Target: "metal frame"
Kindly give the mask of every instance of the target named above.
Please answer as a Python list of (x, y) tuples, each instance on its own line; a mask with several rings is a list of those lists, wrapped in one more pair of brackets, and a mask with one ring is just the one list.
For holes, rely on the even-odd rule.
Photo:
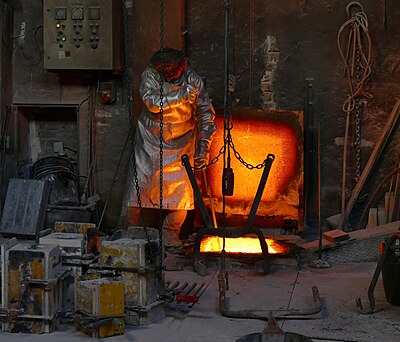
[(269, 154), (265, 160), (265, 164), (258, 188), (245, 227), (232, 227), (214, 228), (212, 224), (201, 194), (200, 190), (196, 181), (188, 156), (185, 154), (180, 157), (185, 168), (194, 191), (197, 202), (207, 228), (201, 229), (196, 235), (194, 246), (194, 263), (193, 268), (199, 275), (206, 276), (206, 266), (200, 263), (200, 244), (203, 236), (207, 235), (210, 236), (226, 237), (231, 238), (238, 238), (250, 234), (255, 234), (259, 240), (264, 260), (260, 264), (263, 273), (268, 273), (270, 268), (270, 264), (268, 248), (263, 232), (259, 228), (252, 227), (259, 204), (267, 181), (272, 164), (275, 158), (274, 154)]

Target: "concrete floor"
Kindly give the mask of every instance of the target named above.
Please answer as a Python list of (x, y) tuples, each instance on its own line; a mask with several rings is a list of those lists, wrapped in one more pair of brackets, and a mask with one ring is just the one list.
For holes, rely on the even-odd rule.
[[(363, 300), (367, 300), (367, 290), (376, 266), (375, 262), (333, 265), (331, 268), (321, 269), (306, 267), (299, 271), (292, 267), (277, 267), (270, 274), (262, 275), (249, 270), (237, 269), (229, 271), (229, 289), (226, 294), (230, 299), (230, 306), (232, 310), (246, 309), (271, 310), (292, 308), (305, 309), (313, 307), (312, 290), (313, 285), (318, 287), (323, 305), (322, 311), (316, 315), (301, 319), (278, 319), (277, 324), (286, 332), (292, 332), (310, 337), (314, 341), (381, 341), (388, 342), (400, 341), (400, 308), (387, 303), (381, 277), (374, 291), (376, 301), (375, 312), (370, 315), (361, 315), (357, 310), (354, 299), (361, 296)], [(125, 335), (106, 338), (111, 342), (135, 341), (188, 342), (231, 342), (248, 334), (261, 332), (266, 326), (266, 320), (234, 319), (222, 317), (218, 309), (218, 269), (209, 269), (209, 275), (202, 277), (192, 271), (190, 267), (182, 271), (166, 271), (166, 280), (205, 283), (209, 285), (197, 304), (186, 314), (176, 311), (169, 312), (165, 319), (144, 327), (127, 327)], [(41, 342), (56, 341), (60, 342), (89, 341), (93, 339), (75, 330), (73, 326), (63, 325), (57, 331), (50, 334), (36, 335), (0, 333), (0, 341), (10, 342), (17, 341)]]

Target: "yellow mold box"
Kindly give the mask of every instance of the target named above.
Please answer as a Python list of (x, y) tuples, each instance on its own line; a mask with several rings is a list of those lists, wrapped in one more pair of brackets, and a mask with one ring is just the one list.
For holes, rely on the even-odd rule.
[(78, 281), (76, 285), (75, 296), (75, 310), (88, 316), (83, 316), (80, 323), (78, 319), (78, 324), (85, 333), (94, 337), (100, 338), (124, 334), (125, 323), (124, 316), (124, 285), (122, 281), (109, 278), (101, 278), (97, 279)]

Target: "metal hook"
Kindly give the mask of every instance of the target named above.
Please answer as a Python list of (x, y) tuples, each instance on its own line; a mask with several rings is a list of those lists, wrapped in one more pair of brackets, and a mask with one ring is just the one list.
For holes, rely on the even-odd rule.
[(370, 308), (368, 310), (364, 309), (360, 298), (355, 299), (356, 305), (360, 313), (365, 314), (369, 314), (373, 313), (375, 306), (375, 299), (373, 293), (384, 264), (385, 260), (390, 249), (395, 240), (398, 240), (400, 237), (400, 233), (395, 233), (390, 236), (390, 238), (385, 242), (385, 246), (381, 256), (376, 267), (375, 271), (368, 289), (368, 296)]

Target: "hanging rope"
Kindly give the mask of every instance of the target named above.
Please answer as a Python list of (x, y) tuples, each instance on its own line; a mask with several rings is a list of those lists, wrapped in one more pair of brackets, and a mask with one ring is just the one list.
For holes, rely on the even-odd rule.
[[(363, 9), (362, 5), (357, 2), (352, 2), (347, 6), (346, 11), (349, 17), (349, 19), (343, 24), (339, 30), (337, 40), (340, 55), (345, 67), (345, 75), (348, 82), (350, 97), (343, 103), (343, 110), (345, 111), (354, 109), (354, 100), (361, 96), (369, 98), (372, 96), (365, 90), (366, 83), (371, 72), (371, 39), (368, 30), (368, 21), (367, 16)], [(344, 54), (341, 41), (344, 30), (348, 30), (347, 50), (345, 54)], [(359, 7), (360, 11), (351, 13), (351, 7)]]
[[(371, 71), (371, 39), (368, 30), (368, 19), (361, 4), (355, 0), (347, 5), (346, 10), (348, 19), (340, 28), (337, 37), (337, 44), (340, 56), (345, 67), (344, 74), (347, 81), (349, 94), (343, 104), (342, 108), (346, 115), (342, 172), (342, 217), (345, 213), (346, 191), (347, 155), (347, 150), (350, 127), (350, 118), (352, 114), (355, 117), (354, 144), (356, 151), (356, 162), (355, 179), (357, 183), (361, 175), (361, 127), (363, 110), (367, 99), (373, 97), (367, 90), (367, 84)], [(343, 34), (347, 32), (347, 41), (343, 42)], [(346, 52), (342, 47), (345, 43)]]

